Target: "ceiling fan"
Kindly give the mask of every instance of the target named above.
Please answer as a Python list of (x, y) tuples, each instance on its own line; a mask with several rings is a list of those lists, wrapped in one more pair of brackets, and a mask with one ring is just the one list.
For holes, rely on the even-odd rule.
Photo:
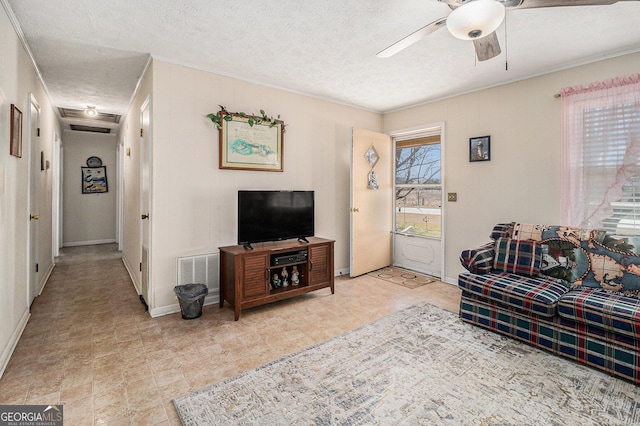
[(448, 16), (437, 19), (379, 52), (376, 57), (385, 58), (392, 56), (442, 27), (447, 26), (451, 34), (460, 39), (473, 41), (478, 60), (483, 61), (493, 58), (501, 53), (500, 45), (495, 32), (504, 19), (506, 8), (513, 9), (524, 9), (569, 6), (606, 5), (614, 4), (618, 1), (639, 1), (637, 0), (437, 0), (448, 5), (453, 10)]

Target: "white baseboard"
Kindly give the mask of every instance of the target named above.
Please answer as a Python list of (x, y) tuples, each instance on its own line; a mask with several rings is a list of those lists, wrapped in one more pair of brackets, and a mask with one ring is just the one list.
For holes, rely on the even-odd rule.
[(28, 308), (26, 308), (10, 339), (2, 352), (2, 355), (0, 355), (0, 378), (1, 378), (17, 345), (30, 317), (30, 312)]
[(446, 277), (443, 281), (444, 282), (449, 284), (456, 285), (458, 284), (457, 278)]
[(173, 305), (169, 305), (157, 308), (154, 308), (149, 311), (150, 314), (153, 318), (180, 312), (180, 308), (178, 303)]
[(116, 239), (106, 239), (102, 240), (81, 241), (75, 242), (67, 242), (63, 243), (63, 247), (71, 247), (78, 246), (95, 245), (112, 243), (116, 243)]
[(37, 294), (41, 295), (55, 266), (53, 259), (49, 268), (43, 276), (40, 283), (39, 284), (39, 290)]
[(334, 276), (336, 276), (349, 275), (350, 271), (350, 268), (342, 268), (344, 269), (335, 270), (334, 272)]
[[(150, 312), (151, 317), (157, 317), (181, 312), (181, 309), (179, 303), (174, 304), (156, 308), (152, 309)], [(204, 306), (214, 305), (219, 303), (219, 293), (213, 293), (205, 297)]]
[(141, 289), (140, 284), (137, 279), (134, 273), (133, 274), (133, 270), (127, 261), (125, 257), (122, 257), (122, 260), (125, 267), (138, 294), (139, 296), (141, 293)]

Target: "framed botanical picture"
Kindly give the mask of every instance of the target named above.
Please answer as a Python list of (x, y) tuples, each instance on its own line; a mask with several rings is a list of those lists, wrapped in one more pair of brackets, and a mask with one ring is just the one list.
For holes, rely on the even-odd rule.
[(82, 194), (100, 193), (104, 193), (108, 192), (108, 185), (106, 171), (106, 166), (102, 166), (98, 167), (82, 167)]
[(13, 104), (11, 104), (10, 121), (10, 155), (12, 155), (21, 158), (22, 156), (22, 112)]
[(255, 120), (257, 117), (244, 114), (230, 114), (221, 119), (220, 140), (220, 169), (250, 170), (283, 172), (283, 121), (277, 120), (272, 123), (266, 122), (258, 124)]
[(469, 162), (484, 161), (490, 161), (490, 136), (482, 136), (480, 137), (474, 137), (469, 139)]

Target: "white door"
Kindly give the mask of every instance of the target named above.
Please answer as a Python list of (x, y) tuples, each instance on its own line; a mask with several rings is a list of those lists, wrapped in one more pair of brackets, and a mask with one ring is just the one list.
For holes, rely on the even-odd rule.
[(141, 108), (140, 150), (141, 162), (141, 200), (140, 204), (141, 242), (141, 294), (148, 306), (153, 306), (152, 299), (152, 291), (149, 286), (151, 276), (150, 272), (151, 246), (151, 224), (152, 216), (150, 211), (151, 207), (152, 157), (152, 140), (150, 120), (151, 120), (151, 97), (149, 96), (143, 104)]
[(443, 264), (442, 247), (443, 243), (442, 196), (442, 143), (441, 126), (421, 132), (394, 138), (395, 154), (395, 173), (394, 256), (394, 265), (442, 278)]
[(28, 126), (29, 162), (29, 227), (28, 273), (29, 281), (27, 289), (27, 301), (30, 306), (38, 294), (39, 280), (40, 276), (38, 262), (39, 225), (39, 188), (38, 184), (40, 175), (40, 162), (41, 158), (40, 153), (39, 132), (40, 110), (39, 106), (34, 96), (30, 92), (29, 97)]
[(350, 275), (354, 277), (391, 265), (392, 261), (392, 213), (393, 205), (392, 188), (392, 144), (390, 136), (362, 129), (354, 128), (352, 133), (351, 186), (350, 222), (351, 226), (350, 251)]

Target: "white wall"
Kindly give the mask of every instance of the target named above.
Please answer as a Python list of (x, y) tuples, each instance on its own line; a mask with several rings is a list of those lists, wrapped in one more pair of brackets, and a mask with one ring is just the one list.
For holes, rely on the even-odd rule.
[[(457, 260), (461, 249), (486, 242), (494, 223), (513, 220), (556, 224), (559, 220), (559, 172), (560, 134), (559, 101), (552, 96), (563, 87), (637, 72), (640, 54), (632, 54), (395, 112), (385, 116), (156, 60), (148, 70), (119, 136), (132, 151), (125, 163), (125, 261), (135, 282), (139, 282), (140, 241), (139, 196), (139, 125), (140, 104), (152, 93), (153, 184), (152, 221), (151, 310), (156, 315), (178, 309), (173, 291), (176, 281), (176, 257), (217, 252), (218, 247), (236, 243), (236, 194), (238, 189), (312, 189), (316, 191), (317, 209), (316, 235), (336, 240), (336, 271), (349, 267), (349, 176), (351, 127), (390, 132), (443, 121), (446, 126), (444, 143), (446, 192), (458, 192), (458, 202), (445, 204), (445, 274), (447, 281), (454, 283), (461, 268)], [(218, 168), (218, 132), (205, 115), (218, 110), (218, 104), (225, 105), (229, 111), (256, 112), (262, 108), (270, 115), (280, 114), (288, 125), (284, 140), (284, 173), (222, 170)], [(491, 135), (491, 162), (468, 163), (469, 137)]]
[[(560, 219), (560, 101), (553, 96), (562, 88), (637, 73), (640, 68), (640, 53), (635, 53), (484, 90), (384, 115), (384, 128), (386, 132), (442, 121), (447, 124), (444, 145), (446, 192), (457, 192), (458, 202), (445, 202), (443, 213), (445, 217), (446, 275), (448, 282), (456, 282), (458, 273), (463, 270), (458, 260), (461, 250), (486, 242), (493, 225), (500, 222), (518, 221), (534, 223), (558, 224)], [(491, 161), (468, 163), (469, 137), (491, 135)]]
[[(0, 83), (0, 308), (0, 374), (2, 373), (29, 317), (27, 298), (27, 260), (29, 216), (28, 203), (29, 143), (27, 138), (28, 94), (33, 93), (41, 108), (39, 148), (44, 154), (46, 160), (52, 161), (54, 131), (61, 133), (53, 108), (41, 83), (4, 9), (0, 7)], [(52, 231), (51, 196), (52, 169), (42, 171), (36, 170), (39, 187), (39, 240), (38, 255), (40, 266), (40, 278), (39, 289), (43, 285), (53, 267), (51, 236)], [(23, 157), (19, 158), (9, 155), (10, 104), (15, 104), (23, 113)]]
[[(116, 191), (117, 187), (116, 178), (116, 164), (117, 138), (115, 134), (102, 134), (65, 130), (63, 136), (64, 161), (63, 170), (63, 246), (107, 243), (116, 241)], [(81, 167), (86, 167), (87, 158), (97, 155), (102, 161), (102, 165), (106, 167), (108, 188), (108, 193), (82, 194)]]
[[(220, 246), (236, 244), (236, 216), (237, 190), (242, 189), (308, 189), (316, 191), (316, 235), (336, 240), (335, 265), (337, 270), (349, 268), (349, 184), (351, 128), (355, 126), (380, 131), (383, 120), (379, 114), (335, 104), (202, 71), (154, 60), (152, 69), (153, 113), (153, 197), (151, 213), (153, 263), (151, 280), (154, 291), (150, 303), (152, 314), (178, 308), (173, 288), (176, 284), (176, 257), (217, 252)], [(256, 113), (261, 109), (274, 116), (279, 114), (288, 126), (284, 138), (284, 169), (283, 173), (225, 170), (218, 169), (218, 131), (205, 114), (218, 111), (218, 104), (225, 105), (229, 111)], [(147, 89), (141, 90), (125, 122), (139, 125), (139, 103), (146, 97)], [(139, 179), (139, 171), (133, 171), (139, 160), (132, 157), (138, 153), (138, 147), (132, 151), (131, 179)], [(139, 243), (126, 244), (131, 250), (140, 251)], [(138, 205), (132, 197), (126, 196), (136, 206), (124, 211), (135, 210)], [(125, 235), (125, 241), (140, 237)], [(133, 259), (137, 253), (125, 253)], [(136, 132), (130, 129), (128, 135)]]

